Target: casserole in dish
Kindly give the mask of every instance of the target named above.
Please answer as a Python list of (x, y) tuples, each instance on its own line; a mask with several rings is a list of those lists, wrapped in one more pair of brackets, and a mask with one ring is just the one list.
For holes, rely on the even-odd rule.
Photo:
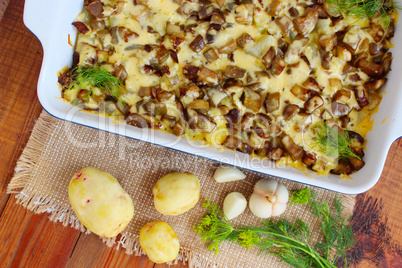
[[(27, 0), (24, 20), (29, 28), (39, 37), (44, 47), (44, 64), (39, 81), (38, 92), (39, 98), (45, 109), (55, 116), (66, 120), (105, 130), (187, 152), (260, 172), (290, 179), (337, 191), (348, 193), (356, 193), (364, 191), (371, 187), (378, 179), (391, 141), (396, 137), (397, 129), (394, 125), (397, 121), (396, 116), (397, 112), (396, 105), (389, 108), (388, 112), (381, 116), (383, 109), (380, 108), (380, 112), (374, 116), (375, 120), (374, 131), (370, 132), (366, 138), (372, 142), (368, 143), (365, 160), (367, 166), (352, 176), (353, 180), (340, 180), (338, 176), (317, 176), (313, 174), (308, 175), (288, 167), (275, 166), (272, 162), (252, 159), (247, 155), (230, 151), (219, 152), (213, 148), (186, 140), (182, 140), (164, 133), (128, 127), (124, 124), (113, 124), (113, 119), (100, 117), (94, 114), (80, 113), (69, 105), (53, 99), (60, 96), (59, 90), (55, 84), (51, 87), (51, 70), (55, 73), (70, 63), (68, 59), (72, 58), (73, 48), (68, 45), (67, 36), (75, 37), (75, 28), (70, 26), (81, 9), (83, 3), (78, 3), (73, 13), (71, 5), (67, 12), (61, 14), (66, 4), (61, 1), (54, 3), (41, 2), (34, 4)], [(38, 14), (41, 4), (47, 4), (47, 8), (53, 8), (51, 14), (58, 13), (56, 23), (47, 29), (46, 25), (40, 26), (40, 20), (32, 24), (37, 18), (37, 16), (29, 21), (28, 10), (34, 8), (33, 14)], [(380, 107), (384, 107), (384, 102), (392, 102), (399, 96), (395, 90), (388, 90), (390, 86), (399, 81), (397, 77), (392, 78), (398, 67), (395, 63), (386, 87), (387, 92)], [(370, 139), (377, 128), (384, 128), (389, 125), (390, 133), (383, 133), (379, 135), (386, 140)], [(379, 150), (376, 144), (380, 145), (385, 149)], [(66, 54), (66, 58), (63, 62), (61, 55)], [(395, 41), (397, 47), (398, 32)], [(391, 99), (387, 98), (393, 94), (395, 94)], [(393, 55), (398, 56), (397, 50)], [(317, 177), (315, 180), (310, 177)]]

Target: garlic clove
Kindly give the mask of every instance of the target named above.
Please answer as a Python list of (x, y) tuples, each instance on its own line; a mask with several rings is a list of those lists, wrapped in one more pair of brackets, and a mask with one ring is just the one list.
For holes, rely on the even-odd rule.
[(258, 181), (257, 181), (254, 187), (254, 192), (262, 196), (265, 196), (274, 195), (276, 191), (278, 184), (278, 183), (276, 180), (272, 179), (262, 179)]
[(288, 202), (289, 198), (289, 193), (287, 189), (283, 184), (279, 183), (278, 182), (278, 186), (276, 190), (275, 194), (277, 198), (277, 202), (284, 203), (286, 204)]
[(256, 216), (260, 218), (268, 218), (272, 216), (272, 203), (265, 197), (255, 193), (253, 193), (250, 198), (249, 203), (249, 207), (252, 213)]
[(230, 220), (235, 218), (241, 214), (242, 213), (243, 213), (247, 206), (247, 201), (243, 194), (242, 194), (238, 192), (233, 192), (229, 194), (228, 194), (225, 199), (223, 205), (223, 211), (226, 217)]
[(234, 181), (241, 180), (246, 178), (246, 175), (238, 169), (234, 167), (230, 166), (223, 165), (216, 169), (216, 170), (214, 174), (214, 178), (218, 183)]
[(279, 216), (284, 213), (287, 207), (287, 204), (286, 203), (282, 203), (278, 202), (274, 204), (272, 208), (272, 216)]

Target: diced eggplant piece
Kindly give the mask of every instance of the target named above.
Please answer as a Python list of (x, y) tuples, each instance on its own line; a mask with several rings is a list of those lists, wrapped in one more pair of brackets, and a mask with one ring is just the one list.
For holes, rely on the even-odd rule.
[(321, 114), (321, 116), (320, 114), (321, 119), (325, 120), (329, 120), (333, 118), (333, 116), (326, 108)]
[(237, 66), (233, 66), (229, 65), (230, 66), (227, 66), (224, 72), (224, 77), (229, 78), (243, 78), (246, 72), (246, 70), (238, 67)]
[(280, 93), (278, 92), (274, 92), (276, 93), (268, 93), (265, 100), (265, 108), (266, 106), (267, 113), (271, 113), (278, 110), (280, 106)]
[(355, 73), (358, 72), (358, 68), (355, 67), (351, 65), (347, 64), (346, 64), (343, 69), (343, 71), (342, 69), (343, 74)]
[(139, 36), (138, 34), (124, 27), (112, 27), (110, 31), (112, 38), (112, 43), (114, 44), (118, 44), (119, 37), (125, 42), (127, 42), (131, 40), (131, 39)]
[(225, 119), (227, 120), (229, 124), (232, 124), (237, 123), (238, 119), (239, 121), (240, 111), (238, 109), (234, 108), (235, 109), (230, 110), (228, 114), (224, 115)]
[(270, 4), (267, 9), (267, 11), (269, 15), (275, 17), (279, 15), (280, 11), (282, 11), (284, 7), (284, 2), (280, 0), (273, 0)]
[(208, 111), (209, 107), (209, 103), (206, 101), (202, 99), (197, 99), (193, 101), (188, 105), (188, 107), (198, 111), (202, 113), (206, 113)]
[(333, 96), (332, 100), (341, 103), (346, 104), (349, 100), (351, 96), (351, 92), (343, 89), (337, 91)]
[(218, 9), (213, 5), (207, 5), (203, 7), (202, 7), (199, 12), (198, 15), (200, 20), (207, 20), (211, 18), (212, 16), (213, 15), (219, 13), (219, 9)]
[(199, 73), (198, 71), (198, 81), (199, 81), (204, 84), (212, 85), (216, 85), (218, 82), (218, 75), (213, 71), (203, 66), (200, 69)]
[(192, 99), (196, 99), (197, 98), (201, 95), (202, 91), (198, 86), (194, 85), (190, 85), (186, 87), (180, 89), (180, 95), (183, 96), (188, 96), (192, 98)]
[(342, 15), (337, 8), (337, 6), (332, 3), (326, 1), (322, 1), (324, 2), (323, 5), (324, 10), (331, 16), (335, 18), (340, 17)]
[(298, 11), (295, 7), (291, 7), (288, 11), (290, 16), (293, 18), (295, 18), (299, 16), (299, 12)]
[[(303, 37), (297, 36), (292, 42), (287, 49), (286, 53), (284, 57), (285, 61), (291, 63), (289, 62), (294, 62), (294, 58), (299, 58), (299, 55), (301, 55), (303, 51), (309, 42), (311, 40), (307, 37)], [(311, 68), (310, 64), (305, 56), (301, 56), (301, 58), (305, 61), (307, 65)], [(280, 50), (277, 51), (280, 53)]]
[(255, 113), (257, 113), (261, 108), (263, 100), (260, 94), (256, 92), (248, 87), (246, 87), (245, 86), (243, 95), (242, 97), (243, 101), (243, 105), (247, 108), (251, 110)]
[(267, 52), (263, 57), (262, 59), (265, 66), (266, 70), (269, 70), (271, 68), (273, 60), (274, 60), (276, 52), (275, 53), (275, 48), (271, 46), (269, 50)]
[(118, 100), (115, 104), (117, 109), (125, 116), (127, 116), (130, 112), (130, 107), (124, 102), (120, 100)]
[(284, 109), (282, 114), (284, 119), (285, 120), (289, 120), (289, 119), (300, 111), (300, 107), (296, 105), (292, 104), (288, 104)]
[(185, 39), (184, 35), (181, 33), (177, 34), (174, 34), (169, 37), (169, 39), (172, 45), (173, 45), (173, 49), (177, 49), (180, 45)]
[(114, 68), (114, 76), (116, 77), (124, 84), (126, 79), (128, 76), (128, 74), (124, 66), (122, 65), (115, 65)]
[(76, 21), (78, 22), (73, 22), (72, 24), (75, 28), (76, 26), (77, 31), (81, 33), (81, 34), (85, 34), (89, 32), (90, 31), (88, 27), (82, 22)]
[(320, 107), (324, 104), (324, 100), (322, 98), (319, 94), (315, 93), (316, 94), (312, 94), (312, 95), (304, 104), (304, 108), (306, 112), (307, 113), (311, 113), (315, 110)]
[[(104, 30), (106, 26), (105, 27), (105, 22), (102, 20), (93, 20), (90, 24), (90, 29), (91, 27), (92, 31), (100, 31)], [(106, 33), (109, 33), (107, 30)]]
[(86, 89), (82, 89), (78, 92), (77, 97), (77, 98), (83, 101), (84, 102), (88, 102), (90, 97), (90, 91)]
[(311, 167), (315, 162), (316, 164), (316, 155), (313, 153), (304, 152), (303, 156), (302, 157), (302, 161), (306, 166)]
[(184, 128), (180, 122), (178, 121), (177, 120), (172, 128), (173, 133), (177, 136), (182, 136), (180, 135), (184, 134)]
[(225, 19), (222, 13), (216, 13), (212, 15), (211, 20), (211, 24), (216, 24), (223, 25), (225, 23)]
[(270, 141), (265, 141), (265, 142), (261, 148), (256, 151), (256, 154), (261, 157), (269, 157), (269, 155), (273, 148), (272, 147)]
[(365, 87), (367, 91), (375, 91), (379, 90), (382, 86), (384, 86), (387, 80), (387, 78), (382, 78), (380, 79), (376, 79), (365, 83), (364, 86)]
[(337, 164), (337, 166), (333, 169), (331, 171), (332, 174), (339, 175), (344, 174), (348, 175), (352, 173), (353, 169), (353, 167), (348, 159), (340, 159)]
[(293, 27), (293, 23), (291, 19), (288, 16), (284, 15), (280, 17), (277, 17), (274, 21), (278, 26), (281, 29), (282, 35), (286, 35)]
[(211, 48), (209, 49), (203, 53), (203, 54), (207, 61), (211, 63), (219, 59), (219, 55), (215, 49), (213, 48)]
[(104, 11), (102, 2), (100, 1), (92, 1), (91, 4), (90, 2), (86, 8), (87, 11), (91, 14), (97, 18), (103, 18), (103, 11)]
[(352, 131), (348, 131), (347, 134), (349, 135), (350, 143), (351, 147), (354, 148), (363, 148), (365, 140), (364, 139), (359, 133)]
[(206, 34), (207, 44), (211, 44), (211, 43), (215, 42), (215, 38), (218, 33), (222, 27), (220, 24), (213, 24), (211, 23), (208, 29)]
[(368, 105), (369, 104), (368, 95), (364, 87), (362, 86), (356, 86), (352, 89), (354, 90), (355, 97), (360, 107), (362, 108)]
[(382, 53), (382, 46), (378, 45), (380, 44), (374, 43), (370, 43), (369, 46), (369, 52), (371, 56), (374, 56), (379, 54)]
[(235, 21), (240, 24), (250, 25), (253, 21), (254, 11), (255, 5), (251, 3), (247, 4), (243, 4), (239, 5), (235, 8)]
[(235, 40), (233, 39), (231, 40), (222, 47), (221, 46), (218, 50), (220, 54), (230, 54), (234, 52), (237, 48), (237, 44)]
[(167, 60), (169, 56), (169, 51), (163, 44), (156, 49), (156, 57), (160, 65), (164, 64)]
[(301, 35), (306, 36), (313, 31), (318, 21), (318, 13), (316, 9), (312, 8), (308, 7), (310, 8), (307, 8), (304, 15), (297, 18), (293, 20), (293, 23), (295, 28)]
[(323, 91), (323, 87), (319, 86), (317, 82), (314, 78), (310, 77), (302, 84), (304, 88), (314, 91), (318, 92), (322, 92)]
[(375, 78), (380, 78), (384, 71), (384, 69), (382, 65), (371, 62), (365, 59), (361, 59), (358, 63), (358, 68), (359, 68), (369, 76)]
[(328, 54), (324, 49), (320, 48), (319, 51), (319, 52), (321, 59), (321, 65), (325, 70), (329, 70), (330, 69), (329, 64), (330, 60), (330, 56)]
[(203, 37), (200, 35), (198, 35), (190, 44), (189, 46), (193, 51), (197, 53), (201, 52), (204, 48), (205, 47), (205, 43)]
[(247, 33), (245, 33), (240, 36), (240, 37), (236, 39), (237, 46), (243, 48), (247, 46), (249, 44), (253, 44), (255, 42), (253, 38)]
[(186, 116), (184, 112), (184, 108), (182, 102), (180, 100), (176, 100), (176, 107), (180, 117), (185, 120), (187, 120)]
[(369, 103), (365, 108), (370, 111), (375, 109), (376, 108), (380, 105), (382, 99), (381, 95), (378, 94), (374, 92), (370, 92), (368, 93)]
[(199, 67), (194, 66), (190, 65), (189, 65), (182, 67), (183, 73), (184, 75), (191, 80), (192, 79), (197, 79), (198, 77)]
[(224, 116), (228, 114), (229, 113), (229, 109), (228, 106), (224, 105), (221, 105), (217, 107), (219, 110), (221, 115), (225, 115)]
[(351, 164), (356, 171), (360, 170), (365, 164), (365, 162), (363, 160), (356, 157), (351, 157), (349, 160)]
[(304, 152), (293, 140), (290, 136), (286, 135), (281, 139), (281, 141), (285, 149), (289, 154), (294, 161), (298, 159), (302, 156)]
[(149, 128), (150, 124), (150, 122), (140, 115), (135, 113), (132, 113), (128, 115), (126, 121), (127, 124), (132, 125), (139, 128)]
[(191, 4), (190, 2), (185, 1), (176, 11), (177, 13), (181, 15), (188, 16), (191, 14), (195, 12), (195, 10)]
[(209, 87), (206, 91), (209, 98), (209, 99), (214, 107), (218, 107), (220, 102), (224, 99), (227, 95), (222, 89), (220, 86), (216, 86), (212, 87)]
[(103, 62), (107, 62), (109, 59), (109, 51), (99, 50), (97, 50), (96, 53), (96, 60), (98, 63)]
[(174, 92), (172, 91), (159, 91), (161, 92), (157, 92), (156, 97), (157, 98), (159, 102), (174, 102), (176, 97)]
[(290, 90), (293, 95), (300, 99), (304, 101), (306, 101), (309, 97), (311, 90), (305, 88), (298, 85), (294, 85)]
[(271, 73), (274, 75), (278, 76), (282, 73), (286, 66), (286, 63), (284, 59), (278, 54), (277, 54), (274, 59), (272, 63), (271, 69)]
[(167, 114), (167, 108), (165, 104), (163, 103), (157, 103), (151, 100), (143, 106), (146, 111), (152, 116), (160, 115), (164, 115)]
[(241, 144), (241, 140), (239, 138), (229, 135), (225, 140), (223, 144), (223, 146), (227, 148), (232, 150), (236, 150), (239, 146)]
[(331, 105), (332, 114), (336, 117), (345, 116), (343, 115), (348, 115), (350, 111), (350, 109), (348, 105), (341, 103), (334, 101), (336, 102), (332, 102)]
[(279, 148), (281, 147), (277, 148), (272, 149), (272, 150), (269, 154), (269, 159), (273, 161), (277, 161), (277, 160), (281, 159), (284, 153), (284, 152), (283, 148)]
[(328, 52), (332, 51), (337, 45), (337, 38), (336, 34), (330, 35), (325, 34), (320, 37), (318, 43), (319, 41), (319, 45)]
[(255, 115), (251, 113), (248, 112), (244, 114), (239, 125), (242, 130), (246, 130), (251, 128)]
[(384, 75), (388, 74), (388, 73), (391, 69), (391, 65), (393, 57), (392, 58), (392, 53), (390, 52), (386, 52), (384, 56), (381, 63), (383, 67), (383, 73)]
[(241, 143), (237, 149), (237, 151), (239, 151), (243, 153), (251, 155), (254, 151), (255, 148), (254, 147), (251, 143), (252, 142), (247, 142), (249, 143)]

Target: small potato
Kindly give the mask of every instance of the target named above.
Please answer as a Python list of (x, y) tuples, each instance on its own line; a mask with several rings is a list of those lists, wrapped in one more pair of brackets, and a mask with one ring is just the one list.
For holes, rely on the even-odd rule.
[(115, 178), (109, 173), (93, 167), (86, 167), (74, 174), (69, 184), (68, 191), (70, 202), (78, 218), (84, 226), (97, 235), (104, 237), (113, 237), (120, 233), (128, 224), (131, 220), (134, 214), (134, 208), (132, 199)]
[(140, 246), (147, 255), (149, 259), (156, 263), (160, 263), (167, 262), (175, 260), (179, 252), (180, 247), (179, 240), (175, 232), (172, 227), (168, 224), (164, 222), (160, 221), (155, 221), (147, 223), (141, 230), (139, 237)]
[(154, 204), (157, 211), (165, 215), (179, 215), (186, 212), (195, 206), (199, 199), (200, 195), (200, 188), (199, 179), (194, 175), (190, 173), (174, 172), (164, 176), (153, 186)]

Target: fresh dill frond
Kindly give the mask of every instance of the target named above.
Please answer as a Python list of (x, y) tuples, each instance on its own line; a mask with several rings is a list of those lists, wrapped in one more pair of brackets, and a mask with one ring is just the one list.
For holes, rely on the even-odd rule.
[(350, 16), (354, 17), (358, 19), (371, 18), (379, 15), (384, 26), (387, 28), (389, 27), (391, 20), (388, 14), (388, 11), (397, 9), (401, 9), (397, 4), (397, 2), (390, 0), (335, 0), (324, 0), (329, 4), (331, 9), (336, 13), (340, 13), (344, 16)]
[(291, 192), (291, 196), (289, 197), (290, 205), (300, 204), (304, 204), (308, 203), (308, 202), (311, 197), (311, 193), (308, 187), (306, 187), (300, 190), (292, 190)]
[[(309, 190), (311, 197), (309, 203), (312, 213), (320, 219), (321, 223), (321, 229), (326, 240), (316, 245), (316, 249), (309, 244), (311, 232), (307, 224), (299, 219), (292, 224), (288, 220), (284, 219), (277, 221), (269, 220), (263, 221), (261, 227), (251, 227), (247, 226), (239, 228), (234, 228), (231, 223), (219, 209), (215, 203), (211, 203), (207, 198), (203, 206), (208, 212), (195, 227), (194, 225), (194, 230), (201, 236), (201, 240), (208, 243), (208, 250), (214, 250), (217, 255), (220, 246), (223, 242), (228, 241), (237, 242), (242, 246), (248, 248), (255, 247), (259, 248), (260, 253), (273, 254), (277, 255), (284, 261), (293, 266), (302, 268), (307, 267), (335, 268), (336, 261), (341, 257), (345, 257), (347, 250), (353, 247), (354, 243), (354, 236), (348, 223), (347, 219), (341, 218), (342, 208), (340, 199), (335, 199), (335, 210), (330, 209), (327, 203), (316, 201), (316, 193)], [(330, 260), (329, 248), (335, 251), (335, 258)]]
[(313, 128), (315, 132), (313, 139), (312, 147), (317, 148), (319, 152), (332, 158), (342, 159), (355, 157), (361, 160), (361, 157), (357, 155), (352, 151), (351, 147), (351, 143), (348, 133), (344, 134), (327, 125), (323, 122), (321, 122), (316, 124)]
[(116, 77), (106, 70), (106, 68), (99, 64), (96, 64), (92, 66), (78, 66), (71, 70), (70, 83), (67, 90), (78, 89), (88, 89), (87, 99), (92, 95), (94, 87), (98, 87), (101, 92), (105, 94), (113, 97), (118, 100), (122, 101), (122, 95), (125, 89), (121, 81)]

